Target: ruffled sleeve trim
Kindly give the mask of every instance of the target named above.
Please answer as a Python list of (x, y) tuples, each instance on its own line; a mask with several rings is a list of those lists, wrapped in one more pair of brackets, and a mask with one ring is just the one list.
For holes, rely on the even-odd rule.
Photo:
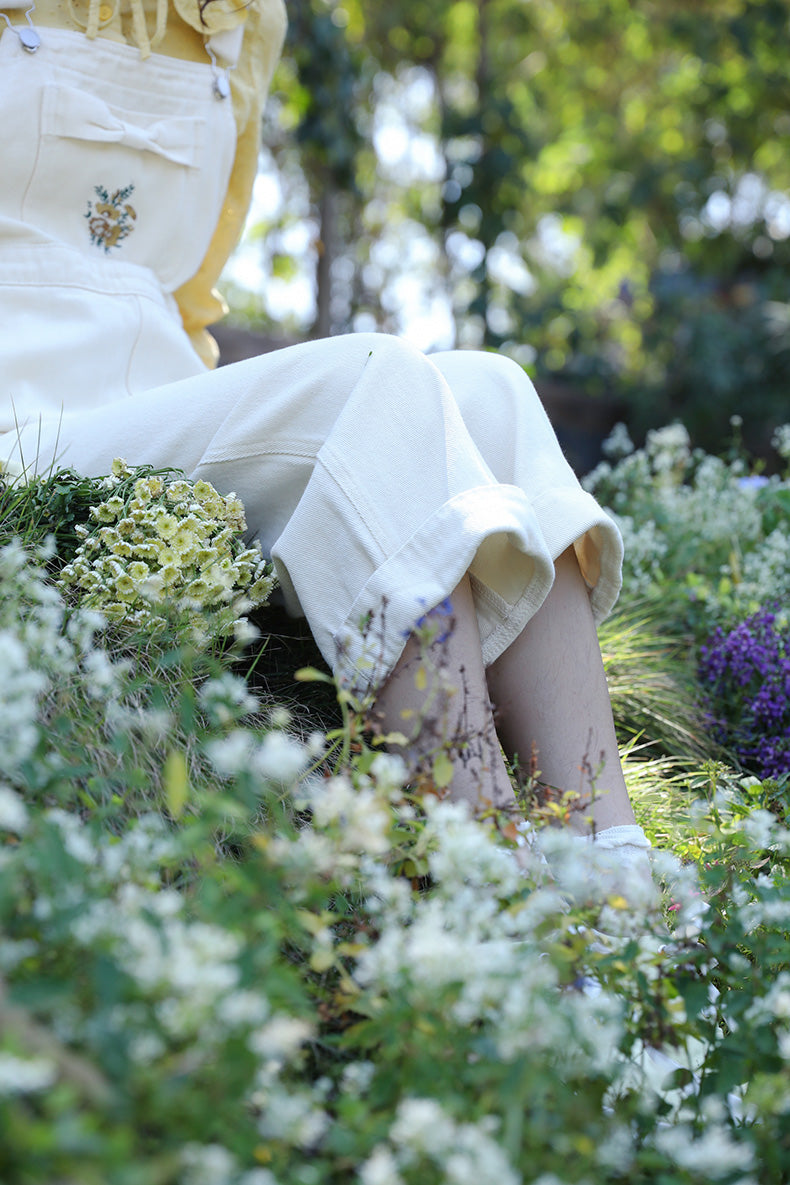
[[(173, 0), (173, 8), (183, 21), (206, 39), (238, 29), (246, 22), (249, 10), (257, 6), (259, 0)], [(149, 30), (147, 6), (144, 0), (129, 0), (129, 7), (133, 38), (144, 59), (163, 41), (167, 28), (168, 8), (169, 0), (155, 0), (155, 20), (153, 32)], [(102, 19), (103, 0), (89, 0), (87, 21), (83, 20), (75, 10), (74, 0), (68, 0), (69, 12), (76, 25), (83, 28), (87, 37), (94, 39), (108, 22)]]
[[(173, 0), (174, 8), (185, 23), (207, 37), (234, 29), (245, 22), (248, 10), (255, 3), (246, 3), (241, 0)], [(139, 4), (140, 0), (133, 0)]]

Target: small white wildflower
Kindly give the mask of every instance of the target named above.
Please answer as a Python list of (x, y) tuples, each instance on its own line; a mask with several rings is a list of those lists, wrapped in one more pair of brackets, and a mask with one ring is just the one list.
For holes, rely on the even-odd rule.
[(341, 1082), (341, 1088), (344, 1093), (356, 1096), (362, 1096), (369, 1090), (375, 1071), (375, 1065), (372, 1061), (351, 1062), (344, 1068)]
[(291, 714), (287, 708), (281, 706), (277, 706), (272, 709), (269, 716), (269, 721), (272, 728), (279, 729), (286, 729), (290, 724), (292, 719)]
[(100, 851), (103, 867), (109, 878), (114, 882), (137, 875), (147, 876), (152, 872), (158, 872), (164, 864), (174, 857), (176, 850), (174, 837), (160, 815), (151, 813), (139, 816), (134, 824), (127, 829), (122, 836), (113, 843), (103, 846)]
[(477, 1136), (473, 1125), (463, 1125), (460, 1130), (460, 1147), (449, 1155), (444, 1163), (447, 1185), (521, 1185), (521, 1179), (514, 1172), (504, 1152), (491, 1140), (481, 1136)]
[(602, 1167), (615, 1170), (619, 1174), (627, 1173), (633, 1161), (635, 1153), (633, 1133), (623, 1124), (612, 1129), (606, 1138), (599, 1143), (596, 1149), (596, 1160)]
[(326, 735), (322, 732), (317, 730), (310, 733), (305, 742), (306, 750), (309, 757), (313, 760), (319, 758), (324, 754), (326, 747)]
[(120, 679), (129, 669), (130, 664), (126, 663), (122, 664), (113, 662), (104, 650), (98, 648), (89, 651), (82, 659), (82, 666), (86, 677), (84, 686), (91, 698), (102, 699), (110, 695), (118, 695), (120, 690)]
[(238, 1180), (238, 1185), (279, 1185), (278, 1180), (270, 1170), (263, 1168), (255, 1168), (246, 1172), (242, 1173)]
[(790, 533), (784, 525), (779, 525), (744, 555), (740, 593), (743, 597), (750, 596), (753, 600), (765, 602), (775, 599), (787, 601), (790, 596)]
[(441, 1167), (447, 1185), (520, 1185), (521, 1178), (513, 1169), (505, 1153), (493, 1137), (499, 1124), (494, 1117), (484, 1117), (475, 1123), (456, 1123), (434, 1099), (406, 1099), (400, 1104), (389, 1134), (391, 1142), (398, 1148), (397, 1161), (406, 1168), (420, 1157), (428, 1158)]
[(262, 993), (248, 990), (238, 990), (227, 995), (220, 999), (217, 1005), (216, 1014), (218, 1019), (231, 1028), (246, 1026), (259, 1025), (264, 1021), (269, 1012), (269, 1005)]
[(786, 1063), (790, 1061), (790, 1030), (783, 1028), (777, 1035), (777, 1048), (780, 1056)]
[(235, 642), (242, 647), (250, 645), (256, 641), (260, 636), (261, 630), (256, 626), (246, 617), (241, 617), (233, 622), (233, 634)]
[(390, 1129), (389, 1138), (397, 1146), (406, 1146), (421, 1152), (429, 1152), (433, 1150), (440, 1155), (453, 1147), (455, 1132), (455, 1124), (437, 1100), (422, 1098), (409, 1098), (402, 1101), (398, 1107), (395, 1120)]
[[(790, 926), (790, 901), (781, 898), (766, 901), (760, 900), (749, 901), (741, 906), (739, 912), (739, 920), (748, 934), (761, 926), (766, 926), (770, 928), (787, 930)], [(759, 887), (759, 882), (763, 878), (759, 878), (755, 887)]]
[(634, 445), (626, 425), (622, 422), (617, 422), (602, 446), (602, 450), (606, 456), (614, 460), (618, 460), (634, 452)]
[(104, 616), (96, 610), (81, 608), (72, 614), (67, 622), (66, 629), (67, 636), (71, 639), (78, 651), (84, 653), (90, 651), (96, 634), (102, 630), (106, 624)]
[(728, 1110), (724, 1100), (720, 1097), (716, 1095), (709, 1095), (701, 1100), (700, 1107), (701, 1114), (707, 1122), (712, 1124), (726, 1122), (728, 1114)]
[(264, 1059), (285, 1062), (292, 1058), (311, 1036), (313, 1031), (312, 1026), (306, 1020), (277, 1013), (265, 1026), (250, 1034), (249, 1045), (252, 1051)]
[(745, 1018), (751, 1022), (759, 1022), (776, 1019), (786, 1020), (790, 1019), (790, 973), (782, 970), (763, 996), (754, 998), (745, 1013)]
[(326, 1131), (329, 1124), (329, 1118), (323, 1108), (317, 1105), (317, 1094), (306, 1090), (287, 1092), (279, 1084), (276, 1088), (255, 1099), (263, 1107), (258, 1129), (263, 1137), (287, 1141), (301, 1148), (308, 1148), (318, 1143)]
[(360, 1185), (404, 1185), (403, 1179), (398, 1170), (397, 1160), (391, 1150), (384, 1145), (378, 1145), (367, 1159), (361, 1164), (358, 1174)]
[(237, 728), (224, 737), (211, 740), (204, 746), (206, 755), (218, 773), (227, 776), (236, 776), (249, 770), (254, 747), (254, 738), (251, 732)]
[(770, 811), (763, 809), (755, 809), (742, 821), (742, 831), (746, 834), (757, 849), (767, 849), (778, 846), (779, 839), (777, 833), (780, 829), (776, 818)]
[(228, 724), (256, 711), (259, 705), (257, 700), (250, 693), (244, 680), (226, 671), (220, 677), (208, 680), (199, 690), (198, 698), (201, 705), (215, 722), (221, 725)]
[(31, 656), (22, 639), (13, 635), (9, 630), (0, 630), (0, 669), (3, 673), (0, 689), (0, 763), (5, 772), (10, 773), (31, 754), (38, 740), (37, 716), (39, 699), (49, 684), (48, 676), (42, 671), (31, 668)]
[(652, 430), (647, 433), (645, 451), (651, 462), (656, 473), (664, 473), (684, 465), (690, 459), (690, 438), (685, 426), (678, 422), (659, 429)]
[(319, 780), (310, 788), (314, 825), (317, 829), (340, 824), (339, 841), (344, 851), (351, 852), (384, 853), (390, 849), (389, 832), (391, 821), (391, 815), (388, 807), (370, 787), (355, 787), (347, 776), (338, 775), (332, 778)]
[(783, 459), (790, 461), (790, 424), (785, 424), (776, 427), (771, 440), (771, 444)]
[(156, 1034), (149, 1031), (144, 1031), (133, 1034), (129, 1041), (129, 1054), (133, 1061), (140, 1065), (149, 1065), (158, 1060), (166, 1051), (166, 1043)]
[(405, 761), (399, 754), (379, 753), (373, 760), (370, 769), (371, 774), (378, 784), (387, 789), (401, 789), (408, 780), (408, 769)]
[(27, 808), (19, 795), (12, 789), (6, 785), (0, 783), (0, 830), (10, 831), (18, 835), (23, 834), (27, 827), (29, 819)]
[(600, 484), (608, 479), (612, 473), (612, 467), (610, 463), (606, 461), (602, 461), (592, 470), (581, 478), (582, 487), (589, 492), (594, 493)]
[(98, 853), (85, 828), (77, 816), (69, 813), (59, 808), (52, 808), (45, 813), (47, 820), (56, 825), (59, 829), (64, 848), (70, 856), (81, 863), (88, 865), (96, 863), (98, 857)]
[(745, 1171), (752, 1167), (754, 1159), (753, 1149), (743, 1142), (736, 1142), (723, 1127), (711, 1125), (697, 1137), (689, 1126), (683, 1124), (661, 1129), (655, 1134), (655, 1144), (658, 1150), (670, 1158), (675, 1165), (692, 1173), (703, 1173), (706, 1180), (718, 1180), (738, 1170)]
[(519, 868), (510, 851), (499, 846), (488, 829), (469, 816), (466, 804), (439, 801), (434, 799), (426, 802), (427, 823), (423, 833), (423, 841), (431, 847), (429, 858), (430, 871), (435, 880), (445, 886), (456, 886), (460, 883), (481, 885), (496, 884), (506, 892), (515, 891), (520, 881)]
[(220, 1144), (208, 1144), (188, 1143), (181, 1150), (181, 1160), (182, 1172), (180, 1178), (180, 1185), (231, 1185), (236, 1174), (236, 1160), (232, 1153)]
[(664, 534), (652, 519), (642, 520), (637, 524), (631, 516), (616, 514), (610, 510), (609, 514), (617, 524), (623, 539), (624, 555), (624, 577), (632, 594), (636, 596), (648, 594), (653, 586), (660, 581), (662, 573), (662, 563), (668, 551), (668, 544)]
[(165, 708), (148, 708), (141, 705), (129, 706), (110, 698), (105, 707), (105, 720), (109, 732), (117, 734), (133, 733), (156, 744), (166, 742), (172, 733), (173, 717)]
[(771, 1006), (775, 1016), (785, 1020), (790, 1020), (790, 990), (786, 989), (780, 992), (772, 991), (771, 996)]
[(268, 732), (254, 754), (253, 762), (256, 772), (270, 780), (285, 783), (294, 782), (309, 762), (309, 755), (303, 743), (281, 731)]

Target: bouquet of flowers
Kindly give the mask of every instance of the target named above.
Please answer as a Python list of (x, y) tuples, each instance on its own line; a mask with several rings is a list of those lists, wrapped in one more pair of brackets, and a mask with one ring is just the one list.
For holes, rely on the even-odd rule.
[(198, 634), (223, 635), (235, 631), (240, 615), (265, 604), (277, 581), (256, 543), (248, 547), (242, 538), (246, 528), (243, 504), (235, 494), (223, 496), (209, 483), (132, 468), (118, 458), (100, 488), (109, 496), (90, 507), (88, 522), (73, 526), (80, 543), (72, 559), (61, 571), (57, 582), (63, 590), (75, 589), (82, 605), (100, 610), (108, 620), (149, 628), (164, 626), (166, 606), (186, 616)]

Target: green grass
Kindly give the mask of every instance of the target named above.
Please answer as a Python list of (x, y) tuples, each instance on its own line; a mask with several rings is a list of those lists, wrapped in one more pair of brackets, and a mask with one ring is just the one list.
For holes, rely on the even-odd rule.
[(673, 756), (695, 761), (719, 755), (712, 746), (699, 700), (693, 666), (693, 657), (688, 640), (675, 635), (671, 622), (660, 619), (654, 606), (625, 602), (599, 628), (599, 637), (615, 723), (622, 743), (638, 740), (649, 743), (652, 754)]

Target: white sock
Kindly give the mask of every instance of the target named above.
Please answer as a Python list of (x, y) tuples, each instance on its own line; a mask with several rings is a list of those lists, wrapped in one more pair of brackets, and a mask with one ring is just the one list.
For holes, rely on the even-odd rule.
[(593, 863), (596, 872), (600, 871), (606, 879), (611, 881), (611, 891), (623, 896), (632, 906), (655, 905), (659, 897), (652, 876), (652, 869), (648, 853), (652, 845), (641, 827), (635, 824), (612, 826), (590, 836), (576, 837), (580, 842), (591, 846), (594, 854)]
[[(589, 897), (622, 897), (634, 908), (656, 905), (657, 897), (648, 854), (651, 845), (641, 827), (631, 824), (611, 827), (586, 836), (568, 836), (548, 828), (540, 833), (538, 842), (561, 889), (577, 900)], [(585, 852), (582, 859), (574, 858), (581, 848)]]
[(652, 846), (642, 828), (635, 824), (613, 826), (585, 836), (577, 836), (576, 838), (585, 843), (594, 843), (601, 847), (612, 849), (627, 847), (642, 850), (648, 850)]

